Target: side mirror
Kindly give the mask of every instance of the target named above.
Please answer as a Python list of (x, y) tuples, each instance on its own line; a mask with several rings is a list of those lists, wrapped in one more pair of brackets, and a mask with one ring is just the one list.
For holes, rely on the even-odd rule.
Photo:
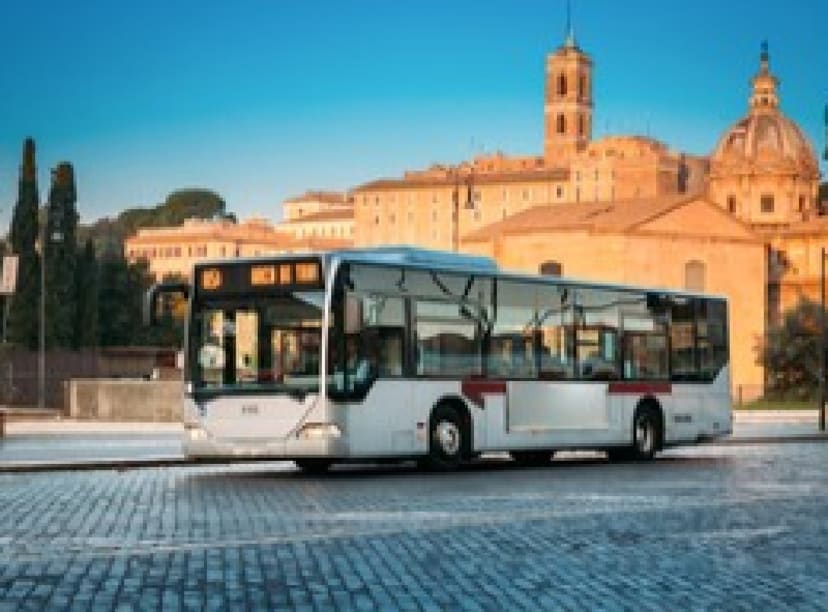
[(168, 283), (158, 283), (149, 288), (145, 295), (143, 314), (143, 324), (149, 327), (157, 325), (160, 317), (166, 313), (170, 313), (176, 318), (184, 318), (191, 289), (189, 283), (172, 282)]
[(346, 294), (344, 306), (344, 326), (346, 335), (357, 334), (361, 332), (362, 328), (363, 315), (362, 300), (353, 294)]

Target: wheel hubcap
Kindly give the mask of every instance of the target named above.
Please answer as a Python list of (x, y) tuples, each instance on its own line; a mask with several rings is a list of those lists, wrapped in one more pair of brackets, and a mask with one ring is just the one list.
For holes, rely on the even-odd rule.
[(648, 418), (644, 417), (638, 420), (636, 428), (636, 440), (638, 448), (642, 453), (648, 453), (652, 450), (654, 442), (654, 433), (652, 424)]
[(447, 455), (454, 455), (458, 453), (460, 446), (460, 432), (457, 426), (453, 422), (447, 421), (441, 421), (436, 427), (435, 434), (435, 438), (443, 452)]

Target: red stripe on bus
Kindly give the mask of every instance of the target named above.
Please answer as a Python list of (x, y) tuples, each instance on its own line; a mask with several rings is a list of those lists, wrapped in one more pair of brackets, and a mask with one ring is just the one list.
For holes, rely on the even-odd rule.
[(495, 395), (506, 393), (506, 381), (476, 380), (472, 380), (462, 380), (461, 387), (462, 394), (468, 398), (479, 407), (483, 407), (483, 394)]
[(670, 394), (672, 390), (672, 386), (670, 382), (613, 382), (609, 384), (608, 394)]

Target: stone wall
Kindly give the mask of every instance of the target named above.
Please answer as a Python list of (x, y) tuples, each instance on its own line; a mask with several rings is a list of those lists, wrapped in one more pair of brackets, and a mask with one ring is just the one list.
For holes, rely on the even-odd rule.
[(69, 382), (68, 398), (69, 402), (68, 413), (69, 418), (108, 421), (175, 422), (181, 420), (182, 382), (176, 381), (125, 379), (74, 379)]

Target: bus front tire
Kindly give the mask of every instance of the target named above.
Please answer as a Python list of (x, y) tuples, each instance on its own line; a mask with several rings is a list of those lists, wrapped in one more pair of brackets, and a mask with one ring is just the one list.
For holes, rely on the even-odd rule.
[(466, 434), (459, 412), (451, 404), (439, 404), (434, 409), (430, 418), (429, 431), (429, 450), (428, 455), (424, 462), (424, 467), (433, 471), (450, 471), (458, 468), (462, 460)]
[(306, 459), (299, 459), (294, 461), (300, 471), (310, 474), (322, 474), (327, 472), (333, 463), (327, 459), (313, 458), (308, 458)]

